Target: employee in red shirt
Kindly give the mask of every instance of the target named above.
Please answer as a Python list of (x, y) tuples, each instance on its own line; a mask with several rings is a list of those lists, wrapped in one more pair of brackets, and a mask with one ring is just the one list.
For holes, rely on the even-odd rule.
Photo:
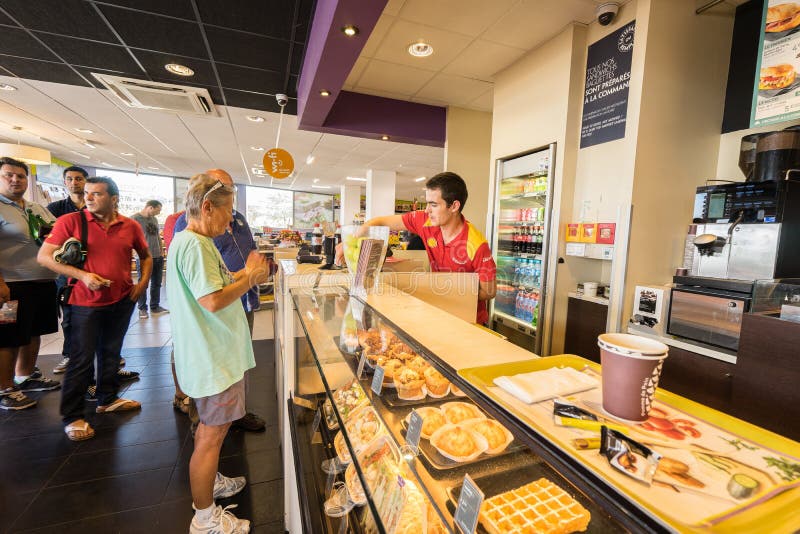
[(432, 177), (426, 183), (426, 207), (424, 211), (414, 211), (399, 215), (382, 216), (373, 218), (365, 222), (364, 226), (389, 226), (392, 231), (407, 230), (419, 235), (424, 242), (432, 272), (476, 272), (479, 277), (479, 287), (477, 315), (476, 322), (485, 325), (488, 321), (487, 301), (495, 297), (496, 291), (496, 265), (485, 237), (461, 213), (466, 203), (468, 195), (466, 184), (460, 176), (451, 172), (443, 172)]
[[(141, 227), (133, 220), (118, 213), (116, 207), (120, 192), (111, 178), (93, 177), (88, 179), (85, 188), (86, 211), (62, 216), (41, 248), (37, 259), (42, 266), (76, 280), (69, 302), (72, 307), (73, 336), (71, 342), (71, 351), (62, 390), (61, 413), (69, 440), (78, 441), (91, 438), (95, 433), (84, 418), (84, 396), (91, 379), (94, 358), (97, 354), (97, 413), (121, 412), (141, 408), (140, 402), (117, 397), (117, 371), (120, 360), (120, 351), (136, 301), (147, 286), (152, 268), (152, 259)], [(87, 257), (82, 268), (55, 262), (52, 254), (70, 237), (81, 238), (82, 213), (87, 219)], [(142, 275), (138, 284), (133, 283), (131, 275), (131, 256), (134, 249), (141, 260)]]

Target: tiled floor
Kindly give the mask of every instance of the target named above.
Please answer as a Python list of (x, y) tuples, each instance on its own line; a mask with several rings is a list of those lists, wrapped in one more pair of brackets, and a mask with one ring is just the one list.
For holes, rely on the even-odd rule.
[[(0, 532), (117, 533), (186, 533), (193, 513), (187, 468), (193, 445), (187, 417), (172, 408), (174, 390), (169, 364), (171, 341), (168, 315), (139, 320), (135, 314), (122, 352), (127, 361), (126, 369), (141, 371), (141, 379), (125, 386), (122, 395), (142, 402), (141, 412), (95, 415), (91, 403), (86, 416), (96, 431), (95, 438), (79, 443), (69, 441), (64, 434), (58, 411), (60, 392), (31, 393), (40, 402), (36, 408), (14, 412), (0, 411)], [(249, 485), (239, 494), (218, 504), (238, 504), (234, 512), (238, 517), (250, 519), (255, 533), (283, 533), (283, 475), (277, 427), (269, 425), (265, 433), (230, 432), (223, 446), (220, 471), (229, 476), (246, 475)], [(277, 417), (271, 311), (256, 313), (255, 346), (257, 367), (251, 372), (247, 407), (274, 425)], [(49, 378), (61, 379), (50, 372), (60, 359), (61, 335), (43, 337), (38, 365)]]

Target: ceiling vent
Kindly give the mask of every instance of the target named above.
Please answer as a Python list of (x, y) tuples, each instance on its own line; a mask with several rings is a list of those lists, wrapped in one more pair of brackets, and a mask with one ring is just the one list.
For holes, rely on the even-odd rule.
[(96, 73), (91, 74), (128, 106), (134, 108), (164, 111), (182, 114), (190, 114), (204, 116), (217, 116), (216, 110), (209, 93), (206, 89), (161, 83)]

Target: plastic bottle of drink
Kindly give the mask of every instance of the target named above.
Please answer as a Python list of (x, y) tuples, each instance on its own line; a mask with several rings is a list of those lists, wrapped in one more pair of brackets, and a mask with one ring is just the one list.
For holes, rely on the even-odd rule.
[(527, 272), (526, 287), (530, 288), (534, 286), (534, 265), (532, 259), (527, 259)]
[(520, 316), (521, 304), (522, 292), (518, 290), (515, 300), (515, 306), (513, 316), (519, 318)]
[(534, 298), (532, 307), (530, 323), (531, 323), (533, 327), (537, 327), (538, 317), (538, 306), (539, 302), (538, 299), (538, 295), (535, 295)]
[(525, 298), (525, 302), (524, 311), (525, 309), (524, 320), (526, 322), (530, 322), (532, 318), (532, 310), (533, 302), (531, 293), (526, 293)]

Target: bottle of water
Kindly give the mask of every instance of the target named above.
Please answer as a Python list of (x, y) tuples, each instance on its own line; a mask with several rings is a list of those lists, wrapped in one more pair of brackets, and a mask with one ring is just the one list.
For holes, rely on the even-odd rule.
[(521, 304), (522, 292), (518, 290), (515, 300), (515, 306), (513, 315), (518, 318), (520, 317), (521, 311)]

